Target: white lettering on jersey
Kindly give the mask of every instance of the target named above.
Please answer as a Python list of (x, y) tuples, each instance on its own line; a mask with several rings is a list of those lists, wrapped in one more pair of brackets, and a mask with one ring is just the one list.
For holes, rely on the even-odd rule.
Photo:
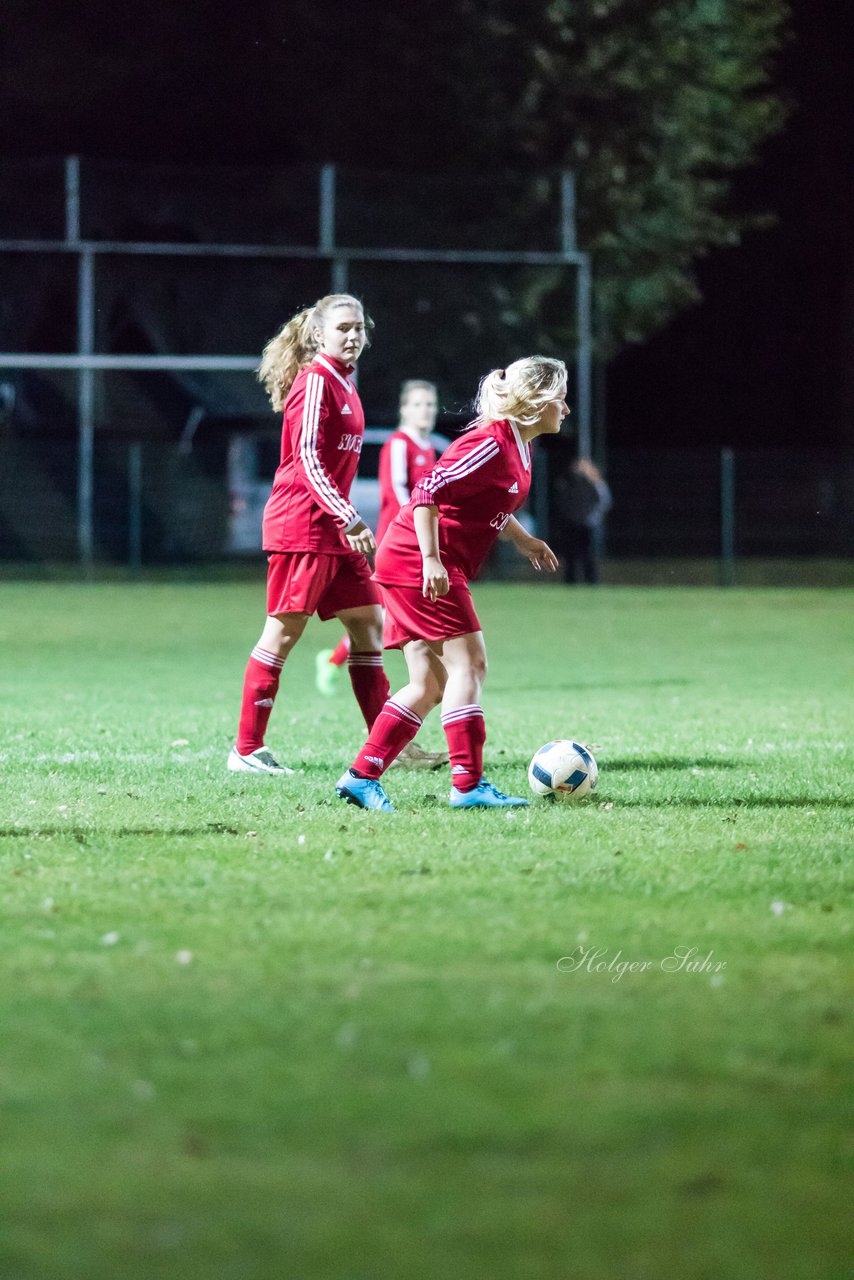
[(362, 448), (363, 440), (360, 435), (346, 433), (341, 436), (338, 447), (338, 451), (347, 451), (360, 453)]
[(498, 512), (490, 522), (490, 526), (496, 529), (500, 532), (505, 528), (510, 518), (510, 514), (506, 514), (502, 512)]

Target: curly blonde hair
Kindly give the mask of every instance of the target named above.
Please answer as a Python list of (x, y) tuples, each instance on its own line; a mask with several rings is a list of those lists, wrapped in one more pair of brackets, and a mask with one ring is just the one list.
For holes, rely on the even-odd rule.
[(299, 370), (310, 364), (318, 349), (315, 332), (323, 327), (331, 311), (340, 306), (354, 307), (363, 314), (366, 332), (366, 345), (370, 345), (369, 335), (374, 326), (361, 301), (350, 294), (334, 294), (325, 296), (293, 316), (265, 346), (257, 373), (258, 380), (264, 385), (274, 410), (282, 411), (288, 393)]
[(474, 406), (478, 416), (468, 427), (473, 428), (494, 420), (509, 419), (521, 426), (533, 426), (538, 420), (546, 404), (555, 399), (568, 376), (565, 363), (558, 359), (537, 355), (516, 360), (505, 369), (494, 369), (481, 380)]

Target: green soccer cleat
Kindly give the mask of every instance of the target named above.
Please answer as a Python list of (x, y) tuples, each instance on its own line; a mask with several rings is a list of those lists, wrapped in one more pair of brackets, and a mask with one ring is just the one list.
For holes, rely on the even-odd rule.
[(335, 696), (340, 691), (341, 677), (341, 669), (329, 661), (334, 651), (330, 649), (324, 649), (317, 653), (315, 660), (315, 681), (318, 692), (322, 695), (328, 697)]

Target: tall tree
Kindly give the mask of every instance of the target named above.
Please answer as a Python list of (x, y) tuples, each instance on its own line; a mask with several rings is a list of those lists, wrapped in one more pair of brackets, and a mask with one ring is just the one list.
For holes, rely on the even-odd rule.
[[(787, 0), (499, 0), (458, 0), (452, 39), (442, 41), (443, 28), (427, 7), (421, 32), (423, 94), (436, 95), (456, 124), (452, 131), (455, 163), (527, 167), (566, 166), (578, 171), (580, 241), (594, 255), (597, 293), (606, 348), (643, 339), (698, 295), (691, 263), (715, 245), (735, 243), (747, 220), (729, 204), (732, 175), (755, 159), (760, 143), (783, 123), (786, 108), (771, 86), (774, 58), (785, 36)], [(392, 69), (382, 80), (393, 96), (400, 81)], [(386, 50), (387, 66), (401, 66)], [(418, 47), (418, 34), (409, 33), (410, 46)]]
[[(755, 159), (761, 142), (784, 123), (785, 105), (771, 87), (775, 57), (785, 37), (789, 0), (450, 0), (423, 5), (420, 12), (365, 0), (357, 6), (312, 3), (301, 21), (299, 0), (291, 5), (290, 43), (305, 50), (304, 31), (318, 60), (302, 59), (303, 83), (327, 83), (329, 96), (349, 97), (353, 128), (336, 136), (312, 114), (310, 130), (343, 161), (355, 159), (371, 166), (450, 168), (467, 172), (568, 167), (578, 172), (580, 243), (594, 255), (601, 346), (607, 351), (648, 336), (698, 295), (692, 263), (714, 246), (736, 243), (745, 226), (763, 211), (736, 212), (730, 199), (732, 177)], [(541, 308), (550, 279), (546, 272), (527, 295), (530, 309)], [(273, 9), (267, 11), (270, 36), (282, 21)], [(528, 199), (536, 204), (538, 188), (531, 183)], [(496, 207), (495, 222), (509, 211)]]
[[(418, 8), (382, 0), (250, 0), (236, 11), (207, 0), (153, 0), (140, 15), (120, 14), (108, 0), (84, 0), (85, 21), (58, 18), (49, 0), (8, 0), (0, 19), (0, 50), (7, 68), (0, 82), (0, 151), (79, 151), (126, 157), (262, 162), (330, 159), (382, 169), (482, 172), (569, 167), (577, 170), (581, 245), (593, 253), (605, 349), (643, 339), (698, 295), (691, 263), (713, 246), (737, 241), (745, 219), (733, 211), (728, 196), (732, 175), (752, 161), (760, 144), (784, 120), (784, 106), (770, 87), (774, 57), (784, 37), (789, 0), (431, 0)], [(541, 310), (552, 281), (546, 273), (527, 290), (525, 306), (531, 316)], [(526, 197), (533, 207), (541, 197), (533, 182)], [(494, 224), (511, 211), (496, 202)]]

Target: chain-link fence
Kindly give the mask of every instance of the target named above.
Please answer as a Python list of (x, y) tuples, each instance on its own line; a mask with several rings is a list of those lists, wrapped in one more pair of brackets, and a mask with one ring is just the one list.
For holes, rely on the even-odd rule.
[[(672, 559), (719, 559), (729, 535), (735, 558), (836, 558), (841, 561), (854, 547), (854, 463), (831, 451), (735, 451), (732, 462), (732, 508), (726, 511), (719, 450), (612, 450), (606, 474), (614, 501), (604, 527), (605, 579), (609, 561)], [(96, 563), (133, 566), (208, 561), (260, 555), (260, 520), (278, 460), (279, 432), (271, 414), (255, 418), (197, 417), (187, 413), (183, 440), (147, 438), (105, 430), (96, 435), (93, 475), (94, 550)], [(78, 558), (77, 443), (72, 434), (8, 433), (0, 439), (0, 560), (10, 563), (73, 562)], [(536, 466), (528, 518), (558, 544), (561, 513), (545, 467)], [(375, 509), (377, 460), (381, 442), (392, 426), (368, 430), (355, 496), (369, 518)], [(136, 397), (136, 421), (154, 425), (162, 408), (154, 395)], [(494, 571), (510, 572), (500, 554)]]
[[(233, 170), (68, 160), (0, 162), (0, 564), (65, 562), (144, 565), (257, 554), (260, 514), (276, 465), (278, 429), (251, 371), (261, 346), (289, 314), (334, 286), (361, 294), (377, 322), (376, 340), (360, 364), (362, 397), (371, 423), (392, 425), (402, 378), (427, 376), (440, 387), (441, 428), (451, 434), (467, 419), (479, 377), (489, 368), (536, 349), (568, 358), (574, 425), (585, 453), (591, 444), (590, 262), (575, 244), (573, 175), (391, 175), (318, 167)], [(843, 558), (852, 551), (852, 460), (829, 452), (638, 450), (611, 451), (606, 469), (614, 500), (604, 533), (604, 550), (611, 563), (666, 557), (776, 556)], [(572, 449), (537, 449), (530, 519), (552, 539), (560, 528), (558, 476)], [(365, 449), (357, 500), (372, 509), (379, 434)], [(507, 569), (499, 553), (492, 570)]]

